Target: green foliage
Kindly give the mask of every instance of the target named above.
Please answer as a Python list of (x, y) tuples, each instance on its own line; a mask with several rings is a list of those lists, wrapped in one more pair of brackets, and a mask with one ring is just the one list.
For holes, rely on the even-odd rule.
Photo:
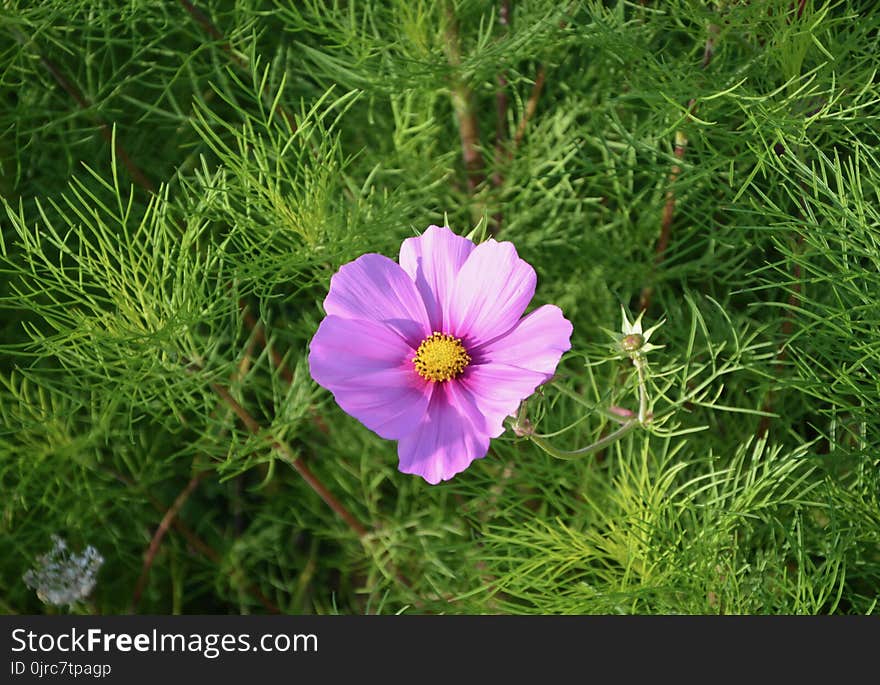
[[(880, 190), (876, 37), (880, 18), (859, 2), (516, 2), (504, 23), (501, 2), (213, 0), (198, 3), (14, 0), (0, 7), (0, 495), (0, 610), (6, 612), (289, 613), (875, 613), (880, 585), (880, 303)], [(365, 251), (395, 256), (401, 240), (443, 222), (459, 233), (510, 240), (539, 273), (535, 305), (556, 302), (574, 324), (573, 346), (554, 378), (523, 407), (538, 434), (562, 451), (583, 447), (615, 430), (607, 409), (639, 406), (637, 376), (602, 332), (646, 303), (645, 327), (666, 319), (653, 336), (648, 379), (654, 420), (587, 457), (557, 460), (508, 430), (470, 469), (438, 487), (398, 472), (396, 450), (343, 412), (309, 377), (306, 355), (333, 272)], [(42, 603), (23, 577), (52, 546), (56, 534), (77, 554), (91, 545), (104, 560), (91, 596), (59, 607)], [(342, 509), (367, 530), (359, 536)]]

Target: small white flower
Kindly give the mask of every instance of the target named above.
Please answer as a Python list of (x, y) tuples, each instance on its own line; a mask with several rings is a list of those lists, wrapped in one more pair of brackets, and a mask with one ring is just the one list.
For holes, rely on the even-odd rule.
[(95, 586), (97, 574), (104, 560), (98, 551), (90, 545), (80, 554), (75, 554), (69, 551), (65, 540), (57, 535), (52, 535), (53, 547), (47, 554), (39, 556), (37, 568), (30, 570), (23, 575), (23, 579), (27, 586), (36, 590), (37, 595), (44, 603), (57, 606), (72, 605), (88, 596)]

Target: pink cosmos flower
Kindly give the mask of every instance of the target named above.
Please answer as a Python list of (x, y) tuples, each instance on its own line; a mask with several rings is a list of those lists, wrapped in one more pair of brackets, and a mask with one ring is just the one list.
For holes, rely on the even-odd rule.
[(435, 484), (465, 470), (473, 460), (486, 456), (490, 439), (502, 435), (504, 418), (515, 413), (520, 403), (552, 376), (563, 353), (570, 348), (571, 324), (556, 305), (545, 305), (521, 318), (535, 291), (536, 271), (518, 256), (512, 243), (489, 240), (478, 245), (445, 227), (431, 226), (420, 236), (403, 241), (398, 264), (381, 254), (366, 254), (340, 268), (331, 280), (329, 293), (323, 303), (326, 314), (311, 342), (309, 360), (312, 378), (332, 392), (341, 408), (383, 438), (398, 441), (399, 469)]

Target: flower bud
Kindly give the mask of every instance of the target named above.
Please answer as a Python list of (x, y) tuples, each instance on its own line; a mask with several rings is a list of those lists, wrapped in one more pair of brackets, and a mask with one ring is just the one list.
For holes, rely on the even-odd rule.
[(627, 353), (637, 352), (643, 345), (645, 341), (643, 336), (634, 332), (633, 334), (626, 335), (621, 339), (620, 344), (623, 351)]
[(619, 334), (612, 334), (616, 342), (616, 350), (624, 357), (628, 357), (634, 361), (642, 358), (649, 352), (662, 346), (655, 345), (649, 342), (653, 333), (664, 321), (659, 322), (647, 330), (643, 330), (642, 322), (643, 310), (634, 321), (630, 322), (627, 316), (625, 309), (621, 306), (622, 318), (622, 325)]

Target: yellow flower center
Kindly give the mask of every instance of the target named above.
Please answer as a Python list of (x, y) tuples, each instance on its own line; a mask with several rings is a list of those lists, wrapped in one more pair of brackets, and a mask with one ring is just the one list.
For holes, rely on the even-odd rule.
[(430, 336), (421, 342), (413, 359), (415, 368), (419, 375), (429, 381), (442, 382), (460, 376), (471, 360), (460, 340), (450, 335), (435, 332)]

